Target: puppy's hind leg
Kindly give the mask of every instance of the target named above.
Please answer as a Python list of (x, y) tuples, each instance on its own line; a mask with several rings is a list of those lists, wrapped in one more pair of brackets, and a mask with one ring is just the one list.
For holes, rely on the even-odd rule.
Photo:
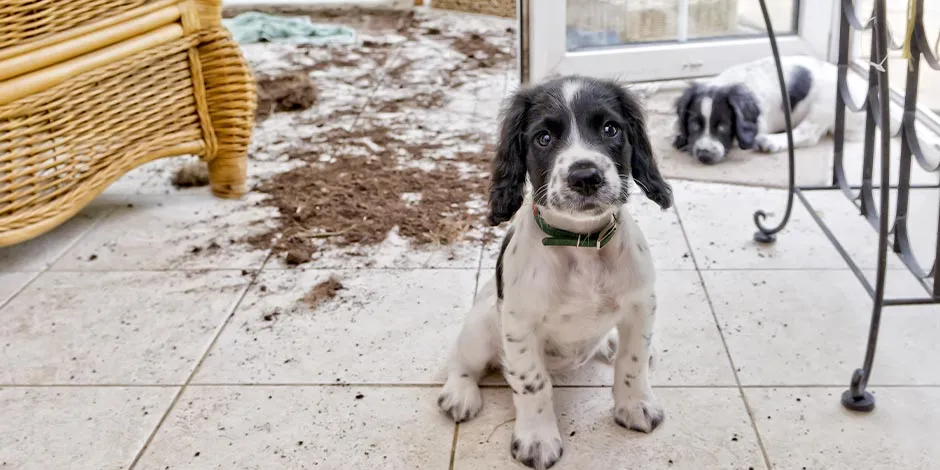
[(495, 314), (495, 299), (483, 298), (469, 313), (449, 358), (447, 379), (438, 400), (438, 404), (442, 411), (457, 422), (464, 422), (476, 416), (482, 410), (482, 398), (478, 383), (490, 364), (497, 360), (499, 342)]

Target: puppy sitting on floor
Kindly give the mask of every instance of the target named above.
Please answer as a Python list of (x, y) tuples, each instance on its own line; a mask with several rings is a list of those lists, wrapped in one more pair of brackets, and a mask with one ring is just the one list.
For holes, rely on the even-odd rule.
[[(653, 393), (648, 376), (656, 305), (653, 266), (647, 242), (626, 209), (631, 177), (647, 196), (664, 209), (672, 204), (671, 188), (661, 176), (652, 155), (642, 109), (633, 95), (613, 82), (581, 77), (564, 77), (516, 92), (504, 113), (492, 173), (488, 221), (494, 226), (511, 219), (511, 226), (502, 244), (494, 280), (484, 287), (466, 319), (449, 362), (447, 379), (437, 402), (442, 410), (458, 422), (475, 417), (483, 406), (478, 382), (490, 366), (500, 365), (513, 394), (516, 418), (510, 454), (528, 467), (549, 469), (561, 458), (563, 450), (552, 399), (551, 373), (580, 366), (597, 355), (615, 363), (613, 420), (622, 427), (649, 433), (663, 421), (664, 413)], [(524, 197), (527, 176), (534, 189), (529, 197)]]
[[(677, 134), (673, 143), (674, 148), (689, 152), (702, 163), (711, 164), (723, 161), (736, 140), (741, 149), (757, 149), (763, 152), (773, 153), (786, 150), (788, 146), (784, 109), (774, 59), (770, 57), (730, 68), (708, 80), (691, 84), (676, 102)], [(810, 147), (817, 144), (823, 136), (834, 131), (838, 68), (834, 65), (809, 56), (789, 56), (781, 59), (789, 97), (794, 148)], [(852, 113), (847, 108), (845, 130), (847, 140), (858, 140), (864, 135), (865, 113)], [(849, 90), (856, 102), (860, 103), (866, 92), (866, 81), (851, 72), (847, 77)], [(892, 128), (898, 127), (893, 118)]]

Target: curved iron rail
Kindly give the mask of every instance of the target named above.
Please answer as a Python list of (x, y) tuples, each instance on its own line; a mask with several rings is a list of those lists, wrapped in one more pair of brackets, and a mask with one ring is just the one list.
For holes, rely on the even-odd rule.
[(790, 101), (775, 34), (765, 0), (759, 0), (773, 55), (782, 98), (788, 146), (788, 198), (784, 216), (777, 226), (770, 228), (763, 226), (763, 220), (767, 219), (767, 215), (763, 210), (759, 210), (754, 213), (753, 220), (758, 229), (754, 236), (755, 240), (761, 243), (771, 243), (775, 241), (777, 233), (784, 229), (790, 218), (793, 206), (795, 181), (795, 160), (794, 155)]
[[(930, 163), (916, 130), (916, 105), (921, 58), (931, 69), (940, 70), (937, 51), (931, 49), (923, 25), (923, 0), (913, 0), (913, 27), (905, 43), (910, 52), (903, 111), (897, 131), (891, 131), (891, 97), (889, 93), (887, 58), (888, 50), (902, 49), (905, 44), (894, 40), (886, 22), (886, 0), (876, 0), (870, 18), (864, 22), (859, 20), (853, 0), (840, 0), (838, 76), (833, 154), (833, 177), (831, 185), (819, 187), (796, 187), (794, 180), (794, 156), (792, 145), (790, 108), (784, 108), (789, 147), (788, 161), (789, 165), (788, 196), (786, 210), (779, 224), (769, 228), (763, 225), (768, 215), (760, 210), (753, 215), (758, 231), (754, 237), (758, 242), (771, 243), (790, 220), (794, 197), (798, 197), (870, 295), (873, 300), (867, 346), (862, 367), (853, 372), (849, 387), (841, 397), (844, 407), (857, 411), (871, 411), (875, 406), (874, 398), (867, 388), (874, 361), (883, 307), (889, 306), (940, 303), (940, 235), (930, 268), (922, 267), (914, 253), (909, 236), (909, 206), (911, 189), (940, 191), (940, 184), (911, 185), (911, 172), (914, 160), (925, 171), (940, 175), (940, 162)], [(840, 190), (878, 233), (876, 278), (872, 283), (812, 207), (804, 191)], [(855, 102), (847, 85), (850, 61), (849, 41), (852, 29), (872, 31), (867, 93), (861, 104)], [(861, 185), (850, 185), (846, 176), (844, 161), (845, 123), (846, 110), (866, 113)], [(918, 279), (929, 296), (911, 298), (885, 299), (886, 266), (889, 246)], [(774, 33), (764, 0), (759, 0), (767, 29), (784, 103), (788, 103), (787, 89)], [(900, 137), (899, 173), (897, 186), (890, 186), (891, 157), (890, 144), (891, 136)], [(888, 210), (891, 191), (897, 191), (897, 207), (892, 221)], [(880, 177), (877, 185), (873, 174), (876, 154), (880, 154)], [(880, 137), (880, 144), (875, 148), (876, 131)], [(880, 193), (876, 204), (875, 190)]]

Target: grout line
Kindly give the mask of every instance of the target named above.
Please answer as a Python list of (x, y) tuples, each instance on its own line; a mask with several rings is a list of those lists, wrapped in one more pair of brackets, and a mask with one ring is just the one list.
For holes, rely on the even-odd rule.
[(702, 272), (699, 268), (695, 253), (688, 237), (678, 206), (676, 205), (676, 215), (694, 266), (703, 292), (705, 296), (714, 321), (731, 368), (738, 391), (746, 410), (766, 467), (769, 470), (773, 468), (770, 461), (769, 456), (757, 425), (752, 408), (749, 403), (743, 388), (723, 330), (722, 329), (715, 309), (714, 304), (704, 279)]
[(61, 259), (94, 229), (117, 210), (117, 206), (107, 210), (104, 214), (99, 218), (91, 223), (89, 227), (76, 236), (60, 253), (47, 263), (38, 271), (26, 271), (32, 273), (36, 274), (24, 284), (4, 301), (0, 302), (0, 310), (11, 302), (17, 297), (45, 273), (50, 272), (50, 268)]
[(483, 258), (485, 251), (486, 244), (482, 242), (480, 249), (478, 260), (478, 265), (476, 271), (474, 290), (473, 299), (473, 303), (476, 304), (476, 298), (479, 292), (480, 285), (479, 283), (482, 271)]
[[(261, 271), (261, 269), (253, 271), (251, 279), (233, 306), (231, 310), (217, 329), (211, 340), (184, 383), (177, 392), (142, 446), (135, 456), (127, 470), (133, 470), (142, 458), (164, 423), (194, 378), (228, 324), (234, 316), (247, 294), (256, 283)], [(273, 250), (271, 250), (261, 264), (262, 268), (272, 256)]]
[(459, 435), (459, 423), (455, 422), (454, 425), (453, 439), (452, 443), (452, 447), (450, 455), (449, 470), (453, 470), (455, 465), (455, 461), (457, 446)]
[[(444, 383), (379, 383), (289, 382), (251, 383), (237, 382), (207, 382), (203, 383), (158, 384), (112, 383), (99, 383), (70, 384), (58, 383), (34, 384), (0, 384), (0, 389), (33, 388), (37, 389), (44, 388), (66, 389), (71, 388), (149, 388), (206, 387), (304, 387), (339, 388), (440, 388)], [(725, 385), (652, 385), (653, 389), (698, 389), (704, 390), (713, 389), (778, 389), (787, 390), (810, 389), (844, 389), (846, 384), (781, 384)], [(940, 384), (869, 384), (872, 389), (919, 389), (940, 388)], [(560, 384), (552, 387), (562, 389), (603, 389), (611, 387), (611, 384)], [(509, 389), (508, 385), (495, 383), (479, 384), (480, 388), (493, 389)]]

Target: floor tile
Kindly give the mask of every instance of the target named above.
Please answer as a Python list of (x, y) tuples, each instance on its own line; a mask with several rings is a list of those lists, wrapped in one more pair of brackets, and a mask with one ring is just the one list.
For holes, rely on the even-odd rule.
[(184, 382), (203, 353), (220, 325), (233, 309), (250, 279), (235, 272), (165, 272), (99, 273), (93, 276), (80, 273), (47, 272), (43, 274), (3, 308), (0, 326), (0, 384), (175, 384)]
[(73, 469), (99, 470), (127, 468), (154, 428), (176, 392), (176, 388), (62, 387), (50, 388), (0, 388), (0, 409), (4, 418), (0, 421), (0, 468), (23, 470)]
[[(758, 210), (765, 210), (770, 215), (764, 224), (770, 226), (778, 224), (784, 213), (787, 198), (786, 191), (746, 187), (685, 182), (677, 184), (677, 207), (698, 265), (702, 269), (812, 269), (817, 268), (842, 269), (848, 266), (799, 200), (795, 198), (791, 218), (784, 231), (778, 234), (776, 243), (768, 245), (759, 244), (752, 239), (756, 230), (752, 215)], [(870, 237), (873, 232), (869, 229), (843, 239), (849, 253), (865, 268), (872, 268), (876, 265)], [(849, 206), (836, 210), (824, 212), (828, 220), (838, 223), (851, 222), (854, 216)]]
[[(640, 193), (632, 193), (628, 208), (629, 212), (640, 228), (650, 247), (656, 270), (693, 270), (694, 266), (679, 220), (674, 209), (664, 211), (647, 199)], [(504, 224), (500, 230), (495, 232), (497, 236), (491, 239), (486, 245), (483, 256), (483, 266), (487, 268), (494, 268), (498, 257), (499, 249), (504, 233), (509, 224)]]
[(4, 273), (0, 272), (0, 308), (25, 285), (32, 279), (37, 276), (37, 273)]
[[(656, 360), (651, 376), (654, 386), (724, 386), (736, 384), (730, 364), (697, 273), (693, 271), (663, 271), (657, 274), (657, 296), (658, 302), (655, 336)], [(557, 376), (554, 383), (562, 385), (611, 385), (613, 378), (613, 366), (599, 360), (593, 360), (580, 369)], [(505, 384), (501, 375), (495, 373), (489, 375), (484, 383), (493, 384)], [(481, 275), (481, 281), (492, 279), (492, 274)]]
[(877, 398), (876, 410), (869, 414), (859, 414), (844, 409), (839, 402), (843, 388), (781, 389), (765, 389), (745, 390), (770, 461), (775, 469), (845, 469), (852, 468), (878, 470), (911, 469), (929, 470), (935, 468), (940, 460), (940, 449), (936, 445), (936, 436), (940, 434), (940, 410), (936, 405), (940, 397), (940, 388), (882, 388), (874, 390)]
[[(615, 424), (612, 415), (613, 400), (608, 388), (562, 389), (552, 391), (561, 434), (565, 446), (564, 456), (554, 468), (560, 469), (641, 468), (645, 470), (666, 469), (765, 469), (764, 463), (744, 405), (737, 389), (657, 389), (656, 393), (665, 408), (666, 419), (658, 429), (648, 435), (626, 430)], [(484, 406), (481, 416), (459, 427), (454, 470), (471, 470), (487, 468), (525, 468), (513, 462), (509, 451), (513, 427), (512, 395), (508, 389), (489, 389), (484, 391)]]
[[(705, 282), (742, 385), (836, 385), (848, 382), (852, 371), (862, 364), (869, 327), (871, 301), (854, 275), (844, 270), (816, 271), (741, 271), (703, 272)], [(935, 340), (940, 334), (940, 312), (936, 306), (893, 307), (884, 309), (872, 383), (909, 385), (940, 384), (940, 370), (926, 357), (940, 357), (940, 345)], [(887, 292), (889, 296), (923, 294), (906, 271), (890, 271)]]
[(302, 469), (448, 469), (454, 425), (437, 411), (435, 390), (421, 388), (291, 387), (189, 387), (158, 433), (136, 468), (140, 470), (189, 469), (238, 469), (243, 470), (279, 468)]
[(38, 271), (43, 270), (58, 259), (80, 238), (99, 221), (104, 218), (120, 204), (116, 202), (108, 203), (98, 201), (91, 204), (63, 224), (40, 236), (17, 244), (0, 248), (0, 271)]
[(241, 200), (229, 200), (217, 198), (206, 193), (172, 192), (168, 194), (146, 194), (133, 197), (128, 205), (117, 209), (99, 224), (52, 266), (51, 270), (76, 270), (97, 271), (120, 270), (195, 269), (259, 269), (267, 255), (266, 250), (253, 249), (242, 241), (272, 223), (273, 209), (257, 206), (260, 195), (252, 193)]
[[(475, 270), (356, 270), (335, 273), (311, 270), (306, 272), (276, 271), (263, 272), (210, 353), (194, 381), (201, 383), (438, 383), (442, 380), (440, 371), (448, 348), (472, 299), (475, 285)], [(335, 274), (343, 286), (334, 299), (325, 301), (314, 308), (303, 298), (319, 283), (328, 279)]]
[[(324, 247), (312, 255), (312, 260), (303, 266), (307, 269), (364, 269), (368, 268), (379, 269), (453, 268), (474, 269), (479, 266), (481, 250), (479, 244), (468, 241), (445, 246), (414, 247), (408, 240), (393, 233), (382, 243), (372, 246)], [(264, 270), (290, 269), (291, 267), (285, 263), (283, 254), (274, 255), (265, 265)]]
[[(841, 191), (816, 191), (805, 193), (820, 218), (824, 220), (841, 243), (847, 246), (847, 251), (865, 267), (875, 267), (877, 258), (878, 238), (877, 229), (867, 221)], [(928, 266), (932, 263), (937, 247), (938, 225), (938, 198), (936, 189), (913, 189), (909, 194), (907, 214), (904, 221), (907, 226), (907, 231), (912, 251), (922, 266)], [(893, 232), (893, 228), (897, 205), (897, 191), (891, 191), (889, 195), (889, 231)], [(888, 263), (889, 268), (905, 268), (900, 258), (891, 251), (889, 244)], [(873, 196), (875, 207), (880, 206), (880, 191), (875, 190)], [(889, 235), (889, 243), (893, 243), (893, 233)]]

